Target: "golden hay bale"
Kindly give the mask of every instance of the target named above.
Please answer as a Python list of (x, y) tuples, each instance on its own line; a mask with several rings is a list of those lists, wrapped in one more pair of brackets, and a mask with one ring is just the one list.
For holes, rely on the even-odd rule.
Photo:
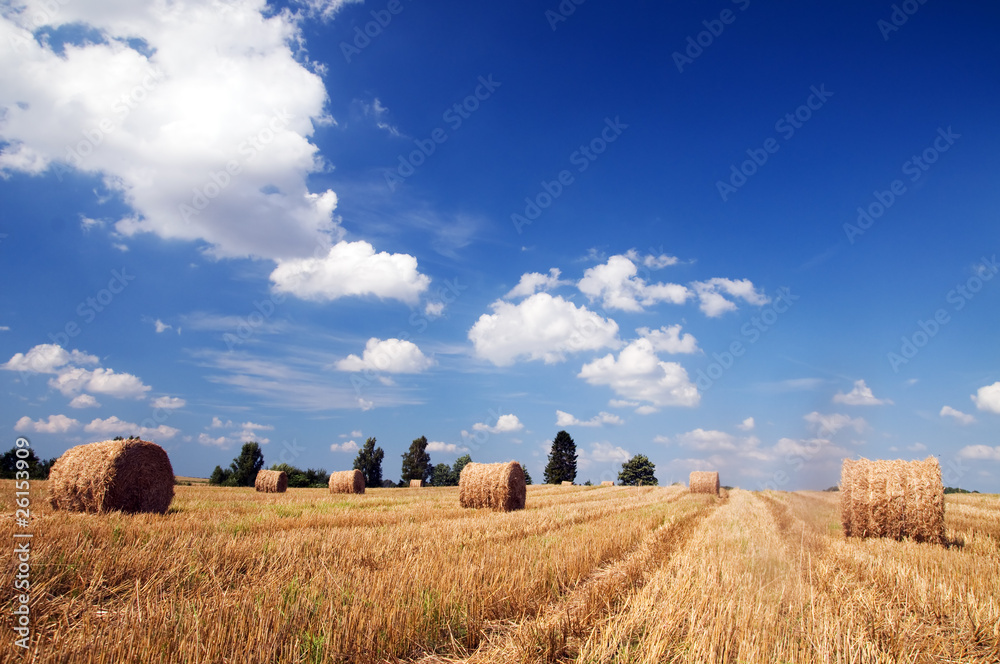
[(174, 474), (167, 453), (157, 444), (137, 439), (105, 441), (76, 446), (66, 451), (54, 464), (49, 475), (49, 503), (55, 509), (99, 513), (118, 511), (130, 513), (147, 512), (166, 513), (174, 496)]
[(342, 493), (365, 494), (365, 482), (364, 475), (361, 470), (355, 469), (348, 471), (343, 471), (331, 473), (328, 486), (331, 493)]
[(410, 488), (422, 488), (424, 485), (424, 481), (419, 479), (412, 479), (414, 480), (410, 480), (410, 485), (409, 483)]
[(600, 486), (614, 486), (614, 482), (612, 481), (602, 481)]
[(918, 542), (942, 543), (945, 538), (944, 513), (944, 492), (939, 463), (933, 456), (921, 461), (845, 459), (842, 465), (841, 490), (841, 518), (844, 534), (848, 537), (885, 537), (899, 540), (907, 536)]
[(479, 463), (468, 463), (461, 472), (459, 486), (459, 499), (461, 507), (489, 508), (501, 511), (510, 511), (524, 509), (526, 496), (526, 482), (523, 469), (518, 462), (513, 461), (506, 463), (483, 464)]
[(573, 486), (573, 482), (571, 481), (562, 481), (561, 484), (561, 486)]
[(719, 479), (719, 475), (717, 471), (692, 471), (689, 477), (689, 491), (692, 493), (709, 493), (718, 495), (720, 486)]
[(255, 488), (257, 492), (276, 493), (286, 492), (288, 484), (287, 475), (285, 471), (263, 470), (259, 471), (255, 480)]

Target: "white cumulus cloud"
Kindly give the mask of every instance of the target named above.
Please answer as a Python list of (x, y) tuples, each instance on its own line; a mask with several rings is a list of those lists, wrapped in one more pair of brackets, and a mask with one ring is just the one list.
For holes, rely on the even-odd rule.
[(849, 428), (853, 429), (858, 433), (862, 433), (867, 427), (867, 422), (862, 418), (852, 418), (847, 415), (838, 413), (830, 414), (824, 414), (814, 411), (804, 416), (804, 420), (814, 426), (818, 435), (833, 435), (842, 429)]
[(78, 409), (94, 407), (100, 407), (101, 404), (92, 395), (86, 394), (79, 394), (70, 401), (69, 406)]
[(993, 384), (978, 389), (976, 394), (970, 397), (979, 410), (1000, 414), (1000, 381)]
[(950, 417), (955, 419), (959, 424), (966, 425), (972, 424), (976, 421), (975, 417), (970, 414), (967, 414), (949, 406), (945, 405), (939, 412), (939, 416), (944, 417)]
[(33, 347), (26, 353), (17, 353), (1, 367), (6, 370), (51, 374), (56, 374), (62, 369), (70, 365), (94, 365), (99, 364), (99, 358), (78, 350), (68, 351), (56, 344), (41, 344)]
[(169, 409), (167, 410), (181, 408), (186, 405), (186, 401), (181, 398), (166, 396), (161, 396), (151, 400), (151, 404), (154, 408)]
[(45, 419), (34, 421), (28, 416), (24, 416), (17, 421), (14, 428), (19, 432), (53, 433), (66, 433), (80, 426), (80, 422), (74, 419), (61, 414), (47, 416), (47, 420)]
[(469, 451), (469, 448), (452, 443), (446, 443), (438, 441), (431, 441), (427, 443), (426, 452), (435, 452), (451, 454), (465, 453)]
[(592, 385), (607, 385), (621, 398), (642, 403), (646, 414), (654, 408), (665, 406), (697, 406), (700, 401), (700, 396), (695, 386), (690, 380), (686, 370), (678, 363), (661, 361), (655, 354), (651, 340), (643, 338), (631, 342), (622, 350), (617, 358), (610, 354), (584, 365), (578, 375)]
[(692, 285), (700, 301), (700, 308), (708, 317), (717, 317), (726, 312), (736, 310), (737, 306), (735, 302), (725, 297), (727, 295), (735, 299), (742, 299), (748, 303), (759, 306), (767, 303), (771, 300), (765, 295), (757, 290), (749, 279), (736, 280), (724, 278), (715, 278), (705, 281), (693, 282)]
[(607, 424), (617, 425), (625, 423), (623, 419), (617, 415), (602, 411), (597, 415), (585, 421), (581, 421), (574, 416), (558, 409), (556, 412), (557, 417), (556, 426), (561, 427), (573, 426), (592, 427), (598, 427)]
[(959, 452), (959, 456), (963, 458), (996, 461), (1000, 461), (1000, 446), (980, 445), (964, 446)]
[(853, 389), (847, 393), (838, 392), (833, 398), (833, 402), (848, 405), (862, 406), (863, 405), (879, 405), (892, 404), (893, 402), (888, 399), (877, 399), (871, 390), (863, 379), (855, 381)]
[(562, 298), (545, 293), (537, 293), (516, 304), (499, 300), (490, 305), (494, 313), (482, 315), (469, 331), (468, 336), (473, 343), (477, 355), (499, 366), (509, 366), (518, 359), (541, 360), (548, 364), (564, 361), (566, 354), (575, 352), (605, 348), (617, 348), (620, 344), (617, 323)]
[(373, 337), (368, 340), (364, 351), (361, 357), (351, 354), (337, 363), (337, 368), (341, 371), (356, 372), (366, 370), (372, 370), (390, 373), (420, 373), (433, 365), (433, 361), (425, 356), (416, 344), (409, 341), (392, 338), (384, 340)]
[(511, 299), (529, 296), (541, 291), (547, 291), (569, 282), (560, 281), (561, 270), (555, 268), (551, 268), (548, 275), (534, 272), (522, 274), (518, 284), (505, 295), (503, 299)]
[(609, 258), (606, 263), (587, 269), (577, 285), (580, 291), (592, 301), (600, 299), (604, 308), (635, 312), (658, 302), (668, 302), (682, 305), (692, 293), (683, 285), (666, 283), (647, 284), (645, 280), (637, 276), (638, 268), (628, 255), (616, 255)]
[(356, 452), (359, 448), (358, 444), (353, 440), (350, 440), (343, 443), (334, 443), (330, 445), (330, 450), (333, 452)]
[(752, 431), (755, 427), (755, 421), (753, 417), (748, 417), (740, 423), (737, 427), (741, 430), (746, 431)]
[(153, 427), (148, 427), (122, 420), (115, 415), (104, 419), (96, 418), (84, 427), (85, 432), (97, 434), (104, 437), (137, 435), (143, 439), (152, 441), (161, 440), (167, 440), (173, 438), (180, 430), (163, 424)]
[(325, 256), (279, 260), (270, 277), (276, 292), (292, 294), (304, 300), (329, 301), (350, 296), (373, 296), (383, 299), (394, 299), (413, 305), (430, 284), (430, 278), (418, 271), (416, 258), (407, 254), (376, 253), (372, 245), (364, 241), (349, 242), (341, 241), (329, 249)]
[(694, 336), (689, 333), (681, 334), (681, 325), (676, 324), (671, 326), (664, 326), (658, 329), (651, 330), (645, 326), (636, 330), (640, 337), (648, 339), (652, 344), (654, 351), (675, 354), (690, 354), (700, 352)]
[(476, 423), (471, 427), (476, 431), (485, 431), (493, 434), (514, 432), (523, 429), (523, 425), (515, 414), (505, 414), (499, 416), (495, 425), (491, 426), (484, 423)]

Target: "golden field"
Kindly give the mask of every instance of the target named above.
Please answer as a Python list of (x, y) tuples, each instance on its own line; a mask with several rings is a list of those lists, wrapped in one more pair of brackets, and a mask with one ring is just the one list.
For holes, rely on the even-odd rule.
[[(290, 489), (285, 494), (259, 494), (250, 489), (180, 486), (168, 515), (90, 515), (50, 511), (45, 503), (45, 482), (33, 481), (31, 574), (32, 650), (17, 649), (9, 626), (16, 564), (7, 543), (1, 571), (5, 629), (0, 662), (544, 662), (979, 662), (1000, 662), (1000, 500), (995, 496), (946, 496), (949, 547), (881, 540), (845, 540), (840, 530), (838, 493), (732, 491), (721, 498), (674, 488), (528, 486), (526, 510), (506, 514), (459, 508), (457, 488), (369, 489), (365, 495), (332, 495), (323, 489)], [(14, 482), (0, 482), (5, 542), (13, 542)]]

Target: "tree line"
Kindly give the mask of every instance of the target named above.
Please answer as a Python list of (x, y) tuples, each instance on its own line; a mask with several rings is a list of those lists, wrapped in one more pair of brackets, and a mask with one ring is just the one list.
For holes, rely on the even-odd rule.
[[(443, 463), (433, 464), (427, 450), (428, 442), (425, 435), (413, 440), (408, 450), (402, 454), (401, 478), (398, 484), (383, 478), (384, 449), (377, 446), (377, 438), (369, 437), (354, 460), (353, 468), (362, 471), (367, 487), (408, 487), (412, 480), (420, 480), (429, 486), (458, 486), (461, 470), (472, 461), (470, 454), (461, 455), (452, 465)], [(253, 486), (258, 472), (266, 465), (259, 443), (251, 441), (244, 444), (240, 453), (226, 469), (216, 465), (209, 479), (210, 484), (225, 486)], [(577, 475), (577, 455), (575, 442), (566, 431), (559, 431), (553, 441), (544, 473), (545, 484), (559, 484), (565, 481), (575, 482)], [(618, 476), (618, 484), (630, 486), (654, 486), (659, 483), (655, 475), (655, 465), (644, 455), (638, 454), (623, 463)], [(325, 469), (301, 469), (286, 463), (272, 465), (271, 470), (286, 471), (289, 487), (326, 487), (330, 478)], [(527, 484), (532, 484), (532, 478), (522, 463)]]

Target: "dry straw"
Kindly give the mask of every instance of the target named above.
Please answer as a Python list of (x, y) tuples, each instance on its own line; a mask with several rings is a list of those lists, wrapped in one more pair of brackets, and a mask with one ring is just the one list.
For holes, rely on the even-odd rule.
[(944, 512), (944, 492), (939, 464), (936, 458), (929, 457), (922, 461), (847, 459), (843, 461), (841, 483), (841, 518), (844, 534), (848, 537), (885, 537), (898, 540), (907, 537), (919, 542), (942, 543), (945, 537)]
[(260, 470), (257, 475), (255, 482), (255, 488), (257, 492), (274, 493), (281, 493), (286, 491), (288, 484), (287, 475), (285, 471), (266, 470)]
[(411, 479), (410, 482), (410, 487), (413, 488), (422, 488), (424, 485), (424, 481), (420, 479)]
[(692, 493), (709, 493), (718, 495), (720, 486), (719, 479), (719, 475), (717, 471), (692, 471), (689, 477), (689, 491)]
[(461, 507), (489, 508), (501, 511), (510, 511), (524, 509), (526, 496), (526, 482), (523, 469), (519, 463), (514, 461), (506, 463), (483, 464), (479, 463), (468, 463), (461, 472), (459, 486), (459, 499)]
[(364, 475), (361, 470), (355, 469), (354, 470), (337, 472), (331, 473), (328, 486), (331, 493), (342, 493), (365, 494), (365, 482)]
[(562, 481), (561, 484), (561, 486), (573, 486), (573, 482), (571, 481)]
[(166, 513), (173, 498), (175, 480), (171, 464), (165, 451), (157, 444), (135, 438), (91, 443), (70, 448), (54, 463), (49, 476), (49, 503), (55, 509), (100, 513), (111, 511)]
[(612, 481), (602, 481), (600, 486), (614, 486), (614, 482)]

